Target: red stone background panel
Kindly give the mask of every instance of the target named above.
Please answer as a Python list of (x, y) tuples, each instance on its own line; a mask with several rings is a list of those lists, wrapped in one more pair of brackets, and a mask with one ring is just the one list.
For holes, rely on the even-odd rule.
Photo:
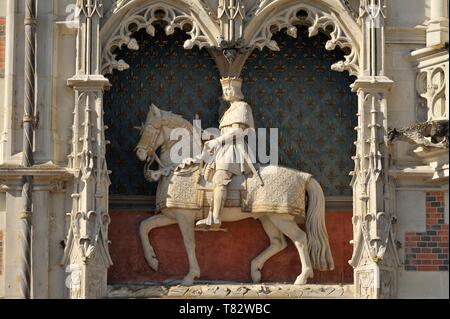
[[(157, 272), (153, 271), (146, 263), (138, 233), (140, 221), (152, 215), (146, 212), (126, 212), (114, 211), (110, 213), (112, 221), (110, 226), (109, 237), (111, 241), (110, 250), (114, 265), (110, 268), (108, 275), (110, 284), (129, 283), (160, 282), (170, 279), (181, 279), (188, 273), (188, 262), (180, 231), (177, 225), (169, 226), (152, 230), (149, 236), (151, 242), (159, 259), (159, 268)], [(229, 223), (223, 223), (228, 232), (196, 232), (196, 253), (202, 273), (200, 280), (208, 280), (246, 282), (251, 282), (250, 269), (251, 260), (268, 246), (269, 241), (260, 223), (252, 219)], [(328, 212), (326, 218), (331, 247), (335, 263), (335, 270), (328, 272), (315, 271), (315, 278), (308, 282), (313, 283), (353, 283), (353, 272), (351, 267), (348, 263), (352, 253), (352, 248), (349, 242), (352, 236), (351, 212)], [(293, 282), (301, 270), (298, 254), (293, 244), (288, 240), (290, 246), (267, 261), (262, 272), (262, 281), (267, 282)]]

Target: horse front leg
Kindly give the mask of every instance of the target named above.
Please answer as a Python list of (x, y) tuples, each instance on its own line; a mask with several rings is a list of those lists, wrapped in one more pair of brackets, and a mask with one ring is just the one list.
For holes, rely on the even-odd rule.
[(254, 283), (259, 283), (261, 279), (261, 271), (266, 261), (279, 252), (283, 250), (287, 247), (287, 243), (285, 238), (283, 234), (272, 222), (268, 216), (263, 216), (259, 219), (270, 241), (270, 245), (265, 250), (252, 260), (251, 265), (251, 273), (252, 279)]
[(145, 259), (146, 259), (150, 267), (157, 272), (159, 263), (154, 250), (150, 243), (148, 234), (152, 229), (166, 226), (171, 225), (176, 223), (176, 220), (168, 217), (164, 215), (155, 215), (146, 219), (141, 222), (139, 231), (140, 237), (144, 252)]
[(183, 280), (182, 285), (188, 286), (193, 285), (195, 278), (200, 277), (200, 268), (196, 257), (195, 248), (195, 211), (183, 211), (181, 212), (176, 212), (175, 216), (182, 234), (188, 258), (189, 264), (189, 272)]
[(310, 258), (308, 249), (307, 236), (305, 232), (298, 227), (294, 220), (290, 216), (276, 215), (270, 215), (271, 221), (288, 237), (292, 240), (299, 253), (301, 264), (302, 272), (297, 278), (295, 282), (296, 285), (302, 285), (307, 283), (308, 278), (313, 278), (314, 274), (312, 264)]

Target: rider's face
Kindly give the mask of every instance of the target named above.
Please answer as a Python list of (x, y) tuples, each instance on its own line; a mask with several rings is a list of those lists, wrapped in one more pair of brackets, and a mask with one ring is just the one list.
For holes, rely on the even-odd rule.
[(232, 87), (231, 86), (227, 86), (223, 88), (223, 96), (226, 101), (231, 101), (233, 94), (234, 96), (234, 91)]
[(223, 88), (223, 97), (225, 101), (232, 102), (240, 100), (240, 99), (237, 95), (236, 89), (232, 86), (230, 85)]

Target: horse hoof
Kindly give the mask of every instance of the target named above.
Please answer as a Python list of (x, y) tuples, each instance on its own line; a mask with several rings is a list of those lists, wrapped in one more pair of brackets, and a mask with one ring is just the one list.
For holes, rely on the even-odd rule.
[(304, 285), (306, 284), (308, 279), (314, 277), (314, 274), (312, 270), (305, 270), (303, 273), (298, 276), (294, 284), (297, 285)]
[(261, 271), (259, 270), (253, 270), (251, 274), (253, 283), (259, 283), (261, 280), (262, 274), (261, 276)]
[(149, 265), (155, 272), (158, 271), (159, 263), (158, 259), (156, 257), (152, 256), (148, 258), (147, 259)]
[(194, 283), (194, 278), (193, 278), (189, 276), (187, 277), (185, 277), (182, 282), (181, 285), (184, 286), (192, 286)]

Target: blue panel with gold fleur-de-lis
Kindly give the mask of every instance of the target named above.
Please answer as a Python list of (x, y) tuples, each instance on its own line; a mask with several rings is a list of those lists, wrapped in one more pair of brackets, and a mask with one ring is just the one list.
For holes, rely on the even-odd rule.
[(356, 96), (350, 90), (351, 79), (347, 73), (338, 73), (331, 70), (331, 65), (344, 58), (342, 50), (326, 51), (325, 44), (328, 38), (323, 32), (312, 38), (308, 38), (307, 29), (302, 27), (298, 31), (298, 38), (294, 39), (279, 31), (273, 38), (279, 44), (280, 52), (266, 50), (253, 52), (243, 69), (242, 76), (244, 80), (243, 91), (248, 103), (252, 105), (256, 127), (278, 128), (279, 140), (279, 161), (281, 165), (312, 173), (322, 186), (326, 196), (351, 196), (350, 178), (349, 173), (353, 168), (351, 157), (355, 152), (354, 148), (357, 104)]
[(130, 65), (129, 69), (122, 72), (115, 70), (109, 78), (113, 88), (105, 94), (104, 108), (105, 112), (105, 123), (109, 128), (106, 132), (106, 138), (111, 141), (107, 151), (107, 157), (108, 169), (112, 171), (110, 193), (124, 195), (149, 195), (155, 192), (155, 183), (149, 184), (143, 177), (143, 163), (137, 159), (134, 150), (139, 140), (139, 132), (133, 128), (145, 122), (149, 105), (153, 103), (163, 110), (169, 110), (177, 114), (181, 114), (186, 120), (193, 120), (197, 113), (200, 117), (203, 128), (217, 127), (217, 122), (221, 96), (220, 77), (214, 62), (206, 50), (185, 50), (182, 46), (188, 37), (185, 32), (177, 31), (171, 36), (166, 36), (162, 28), (157, 27), (157, 32), (153, 38), (143, 30), (137, 32), (133, 35), (138, 41), (140, 48), (137, 52), (125, 48), (117, 51), (117, 60), (123, 59)]
[[(305, 29), (300, 27), (298, 39), (294, 39), (281, 32), (274, 36), (281, 50), (277, 52), (268, 50), (256, 51), (251, 55), (242, 72), (244, 83), (243, 91), (247, 101), (253, 108), (256, 127), (264, 128), (279, 128), (279, 158), (280, 164), (313, 174), (321, 184), (327, 196), (351, 196), (349, 172), (353, 169), (351, 157), (354, 153), (356, 117), (356, 96), (350, 92), (351, 79), (347, 74), (331, 71), (331, 64), (343, 58), (343, 52), (338, 50), (330, 52), (323, 48), (328, 37), (322, 33), (310, 39)], [(110, 194), (133, 195), (149, 195), (155, 193), (155, 185), (145, 181), (143, 177), (143, 165), (134, 154), (134, 149), (139, 139), (139, 131), (132, 129), (145, 121), (149, 105), (153, 103), (165, 110), (170, 110), (190, 120), (198, 113), (202, 121), (202, 128), (218, 127), (219, 114), (223, 107), (220, 101), (221, 92), (218, 72), (210, 55), (204, 50), (183, 50), (183, 44), (188, 35), (178, 30), (173, 36), (165, 36), (163, 29), (158, 28), (155, 37), (151, 37), (142, 30), (133, 34), (140, 44), (140, 50), (134, 51), (125, 48), (117, 51), (119, 59), (124, 59), (131, 68), (122, 72), (115, 71), (109, 77), (113, 87), (105, 96), (105, 124), (110, 127), (106, 134), (111, 143), (107, 152), (108, 168), (112, 170)]]

